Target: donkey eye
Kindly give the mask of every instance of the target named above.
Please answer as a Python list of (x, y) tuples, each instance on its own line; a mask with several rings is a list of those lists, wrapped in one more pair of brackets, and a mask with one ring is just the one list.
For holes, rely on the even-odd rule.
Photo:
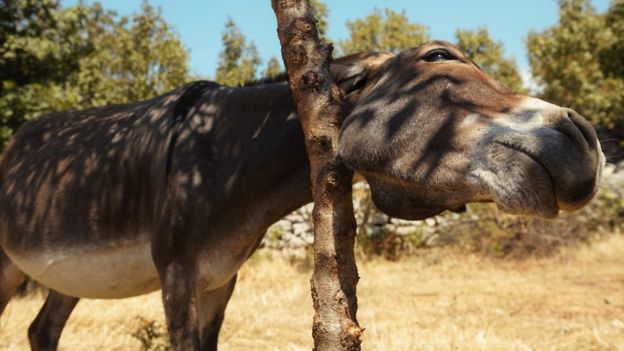
[(437, 49), (430, 52), (426, 54), (423, 58), (424, 61), (431, 62), (436, 62), (450, 60), (454, 59), (454, 57), (449, 54), (446, 50)]

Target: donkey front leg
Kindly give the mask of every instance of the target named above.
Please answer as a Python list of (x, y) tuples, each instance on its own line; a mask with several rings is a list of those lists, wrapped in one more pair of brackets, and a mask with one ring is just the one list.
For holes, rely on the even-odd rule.
[(225, 309), (234, 289), (236, 281), (236, 275), (230, 281), (221, 287), (213, 290), (205, 291), (198, 291), (198, 306), (199, 330), (201, 346), (201, 351), (216, 351), (217, 348), (219, 332), (224, 318)]
[(199, 350), (199, 335), (195, 283), (194, 268), (180, 262), (172, 261), (160, 269), (160, 277), (162, 289), (162, 295), (170, 342), (174, 351), (194, 351)]

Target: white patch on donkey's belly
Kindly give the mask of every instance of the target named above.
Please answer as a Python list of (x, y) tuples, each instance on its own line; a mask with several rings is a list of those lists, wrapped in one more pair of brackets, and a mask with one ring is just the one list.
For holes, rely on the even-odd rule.
[(147, 293), (159, 289), (160, 285), (157, 272), (152, 260), (149, 241), (145, 240), (125, 242), (103, 248), (92, 247), (82, 248), (76, 247), (49, 249), (24, 255), (13, 255), (7, 252), (15, 264), (28, 275), (45, 286), (67, 295), (86, 298), (121, 298), (134, 296)]

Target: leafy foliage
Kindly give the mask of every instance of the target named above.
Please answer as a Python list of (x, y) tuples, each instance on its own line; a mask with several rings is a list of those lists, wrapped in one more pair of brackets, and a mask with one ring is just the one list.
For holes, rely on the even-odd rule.
[(256, 75), (256, 70), (262, 61), (253, 42), (248, 44), (244, 36), (234, 21), (228, 17), (222, 36), (223, 49), (219, 56), (219, 61), (216, 73), (216, 81), (222, 84), (230, 86), (239, 86), (254, 79)]
[(624, 0), (614, 0), (606, 14), (600, 14), (595, 11), (588, 0), (559, 0), (560, 23), (540, 33), (534, 32), (529, 34), (527, 41), (532, 74), (543, 89), (541, 94), (544, 99), (573, 108), (594, 123), (603, 125), (611, 129), (620, 131), (624, 129), (624, 44), (622, 40), (624, 33)]
[(406, 48), (415, 47), (429, 39), (426, 27), (420, 24), (410, 22), (405, 12), (398, 13), (386, 8), (383, 13), (379, 10), (375, 9), (369, 15), (362, 19), (357, 19), (353, 21), (347, 21), (347, 26), (350, 32), (350, 37), (346, 40), (338, 42), (343, 54), (350, 54), (371, 51), (381, 51), (396, 52)]
[(77, 103), (75, 94), (64, 95), (59, 85), (63, 83), (66, 77), (78, 69), (80, 56), (92, 50), (88, 44), (74, 40), (84, 22), (85, 14), (77, 9), (64, 12), (58, 11), (58, 2), (51, 0), (16, 0), (3, 2), (4, 6), (0, 7), (0, 82), (0, 138), (3, 143), (22, 122), (50, 109), (64, 109)]
[[(397, 52), (404, 49), (415, 47), (429, 39), (428, 31), (425, 26), (417, 23), (411, 23), (404, 12), (399, 13), (386, 9), (382, 12), (377, 9), (364, 18), (346, 22), (350, 32), (350, 38), (339, 43), (343, 53), (348, 54), (367, 51), (384, 51)], [(490, 74), (508, 88), (517, 92), (523, 92), (522, 81), (515, 61), (504, 57), (503, 43), (492, 40), (486, 26), (474, 31), (468, 30), (460, 30), (456, 31), (457, 44), (471, 59), (480, 65)]]
[(495, 41), (491, 38), (488, 30), (485, 26), (476, 30), (456, 30), (457, 46), (463, 50), (469, 58), (478, 63), (485, 71), (512, 91), (519, 92), (523, 92), (522, 80), (518, 72), (518, 68), (514, 60), (504, 57), (503, 43), (499, 41)]
[(310, 4), (313, 8), (315, 17), (317, 20), (317, 27), (321, 39), (325, 38), (327, 33), (328, 25), (327, 19), (329, 12), (327, 5), (323, 1), (319, 0), (310, 0)]
[(105, 10), (97, 3), (91, 6), (82, 4), (64, 9), (55, 0), (11, 0), (4, 2), (0, 10), (0, 110), (0, 145), (4, 143), (23, 122), (48, 112), (75, 109), (134, 101), (149, 98), (181, 85), (188, 80), (187, 53), (176, 34), (172, 32), (158, 10), (144, 2), (141, 12), (128, 17), (118, 18), (114, 12)]
[(267, 77), (271, 78), (275, 77), (280, 74), (283, 70), (279, 60), (275, 57), (273, 56), (268, 60), (266, 68), (264, 72), (264, 76)]
[[(188, 79), (188, 54), (177, 37), (171, 30), (158, 11), (144, 2), (141, 13), (133, 15), (131, 19), (123, 18), (112, 27), (110, 32), (95, 38), (97, 56), (88, 58), (84, 66), (89, 67), (95, 64), (92, 71), (95, 75), (101, 75), (96, 79), (87, 81), (100, 82), (106, 86), (92, 86), (93, 95), (97, 97), (98, 92), (111, 89), (117, 94), (105, 96), (102, 100), (119, 102), (136, 101), (160, 94), (184, 84)], [(124, 85), (122, 90), (113, 88), (111, 83)], [(94, 100), (94, 104), (101, 104), (105, 101)], [(113, 81), (107, 77), (114, 77)], [(103, 60), (107, 65), (102, 65)]]

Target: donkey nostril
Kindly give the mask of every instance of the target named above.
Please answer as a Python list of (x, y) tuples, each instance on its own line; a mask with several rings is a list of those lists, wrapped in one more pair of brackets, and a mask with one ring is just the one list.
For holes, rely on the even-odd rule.
[(572, 118), (574, 112), (572, 111), (574, 110), (570, 110), (568, 109), (566, 114), (569, 119), (572, 120), (573, 116)]
[(567, 116), (568, 118), (580, 132), (590, 148), (596, 148), (597, 140), (597, 136), (594, 129), (588, 121), (575, 111), (567, 108)]
[(585, 140), (587, 139), (579, 127), (574, 121), (575, 119), (573, 110), (561, 108), (556, 111), (552, 116), (551, 121), (551, 127), (558, 132), (566, 137), (572, 143), (579, 147), (586, 148), (588, 147), (588, 142)]

